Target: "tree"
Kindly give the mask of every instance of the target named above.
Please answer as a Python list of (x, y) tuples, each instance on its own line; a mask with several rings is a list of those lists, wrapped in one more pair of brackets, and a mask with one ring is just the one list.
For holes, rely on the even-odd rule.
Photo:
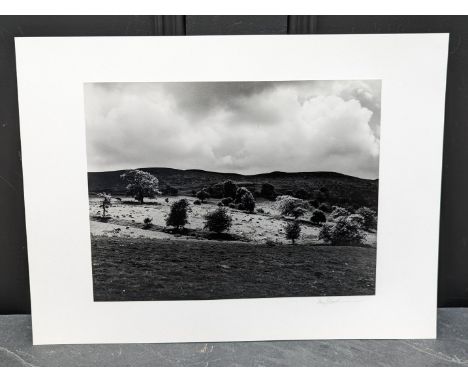
[(232, 218), (227, 212), (225, 208), (220, 207), (215, 210), (209, 213), (205, 217), (205, 227), (210, 231), (218, 233), (229, 230), (232, 224)]
[(174, 202), (171, 206), (170, 212), (166, 220), (166, 226), (173, 226), (178, 230), (182, 228), (187, 224), (188, 220), (187, 214), (188, 206), (188, 201), (185, 199), (181, 199)]
[(295, 240), (296, 240), (300, 237), (301, 228), (297, 220), (293, 220), (295, 221), (290, 222), (289, 221), (285, 227), (285, 234), (287, 239), (292, 241), (292, 244), (295, 244)]
[(321, 224), (326, 222), (326, 217), (324, 213), (320, 210), (315, 210), (312, 215), (310, 220), (311, 220), (312, 223), (317, 224)]
[(331, 213), (331, 217), (334, 219), (336, 219), (344, 216), (345, 217), (350, 215), (350, 212), (346, 209), (341, 207), (335, 206), (332, 212)]
[(98, 206), (102, 208), (102, 218), (107, 218), (110, 216), (106, 216), (107, 209), (111, 206), (111, 199), (112, 199), (111, 195), (104, 192), (105, 193), (99, 193), (98, 196), (102, 198), (101, 202), (102, 203)]
[(377, 227), (377, 215), (375, 211), (367, 207), (362, 207), (355, 211), (357, 212), (355, 213), (361, 215), (364, 219), (363, 228), (367, 230), (376, 229)]
[(318, 209), (323, 211), (324, 212), (328, 213), (332, 211), (332, 210), (329, 204), (327, 203), (322, 203), (318, 208)]
[(198, 192), (197, 192), (196, 196), (199, 200), (203, 202), (210, 197), (210, 194), (204, 189)]
[(144, 203), (144, 197), (153, 198), (160, 193), (158, 187), (159, 183), (157, 178), (151, 174), (147, 172), (139, 170), (130, 170), (121, 175), (121, 179), (127, 183), (126, 189), (128, 195), (133, 197), (142, 204)]
[(333, 245), (344, 245), (349, 246), (362, 244), (365, 236), (360, 230), (360, 226), (352, 220), (347, 217), (339, 217), (335, 225), (328, 223), (323, 225), (321, 230), (319, 233), (319, 239), (324, 241)]
[(251, 192), (247, 190), (241, 197), (240, 204), (240, 209), (245, 210), (251, 213), (254, 211), (255, 207), (255, 200)]
[(276, 206), (280, 213), (284, 216), (295, 216), (296, 212), (294, 212), (297, 208), (301, 208), (307, 211), (308, 203), (300, 199), (287, 195), (283, 195), (276, 198)]
[(226, 180), (223, 184), (223, 194), (224, 198), (230, 197), (233, 199), (235, 199), (237, 190), (237, 188), (236, 184), (232, 181), (230, 180)]
[(269, 183), (263, 183), (261, 189), (261, 196), (262, 196), (267, 199), (272, 200), (274, 200), (276, 196), (276, 194), (275, 189), (273, 185)]
[(307, 212), (307, 210), (301, 207), (297, 207), (292, 210), (291, 215), (296, 219), (297, 219), (302, 216)]

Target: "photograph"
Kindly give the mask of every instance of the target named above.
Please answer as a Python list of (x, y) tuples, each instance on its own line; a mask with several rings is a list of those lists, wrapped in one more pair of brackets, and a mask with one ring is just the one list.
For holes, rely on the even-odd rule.
[(292, 81), (194, 82), (116, 82), (84, 83), (84, 95), (93, 293), (95, 302), (194, 300), (295, 297), (356, 296), (375, 295), (376, 276), (381, 100), (381, 79), (347, 80), (313, 80)]

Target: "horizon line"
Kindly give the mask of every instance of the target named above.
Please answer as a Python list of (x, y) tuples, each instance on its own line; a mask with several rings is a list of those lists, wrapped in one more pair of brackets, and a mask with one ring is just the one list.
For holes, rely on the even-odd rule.
[(199, 169), (194, 168), (182, 169), (171, 167), (138, 167), (134, 168), (130, 168), (113, 170), (95, 171), (87, 171), (87, 173), (97, 173), (114, 172), (136, 170), (159, 169), (164, 169), (182, 171), (197, 171), (229, 175), (238, 175), (248, 177), (266, 175), (274, 173), (296, 174), (303, 173), (332, 173), (355, 178), (374, 181), (379, 180), (379, 178), (366, 178), (347, 174), (335, 171), (319, 170), (315, 171), (296, 171), (292, 172), (276, 170), (268, 172), (259, 173), (251, 174), (245, 174), (233, 172), (229, 172), (215, 171)]

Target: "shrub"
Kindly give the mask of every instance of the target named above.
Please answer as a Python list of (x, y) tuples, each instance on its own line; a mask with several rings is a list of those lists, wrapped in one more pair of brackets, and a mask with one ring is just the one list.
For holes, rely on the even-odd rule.
[(364, 220), (363, 227), (363, 228), (367, 230), (376, 229), (377, 227), (377, 215), (375, 211), (367, 207), (362, 207), (356, 210), (356, 214), (358, 214), (362, 216)]
[(144, 228), (147, 229), (151, 227), (152, 225), (152, 220), (154, 219), (147, 217), (143, 220), (144, 226)]
[(326, 222), (326, 217), (322, 210), (315, 210), (312, 215), (311, 219), (310, 219), (312, 223), (317, 224), (321, 224)]
[(319, 205), (318, 209), (324, 212), (329, 213), (332, 211), (332, 210), (329, 204), (327, 203), (323, 203)]
[(255, 207), (255, 200), (251, 192), (247, 190), (242, 196), (240, 202), (240, 209), (245, 210), (251, 213), (254, 211)]
[(198, 192), (197, 192), (196, 196), (199, 200), (203, 202), (210, 197), (210, 194), (204, 189)]
[(218, 183), (214, 185), (209, 187), (208, 190), (209, 193), (212, 198), (216, 198), (219, 199), (223, 198), (224, 194), (224, 184), (222, 183)]
[(217, 205), (217, 206), (221, 207), (225, 206), (222, 202), (218, 202)]
[(196, 200), (192, 203), (195, 205), (201, 205), (201, 201), (200, 200)]
[(232, 181), (230, 180), (226, 180), (223, 184), (223, 196), (226, 198), (230, 197), (230, 198), (234, 199), (236, 196), (237, 188), (236, 184)]
[(246, 193), (250, 193), (250, 191), (245, 187), (238, 187), (236, 193), (235, 198), (235, 202), (238, 203), (240, 203), (242, 198)]
[(264, 209), (263, 208), (259, 208), (255, 211), (258, 213), (263, 213), (261, 214), (265, 213)]
[(276, 198), (276, 207), (282, 215), (287, 216), (294, 216), (295, 212), (294, 211), (297, 207), (306, 210), (309, 204), (300, 199), (287, 195), (283, 195)]
[(352, 214), (348, 216), (348, 220), (356, 224), (361, 228), (364, 228), (364, 218), (362, 215), (358, 214)]
[(315, 207), (313, 208), (318, 208), (319, 206), (319, 202), (316, 200), (314, 199), (309, 201), (310, 206)]
[(307, 211), (307, 210), (301, 207), (295, 207), (291, 213), (292, 216), (296, 219), (304, 215)]
[(346, 209), (341, 207), (335, 206), (330, 215), (333, 219), (336, 219), (344, 216), (345, 217), (350, 215), (350, 212)]
[(294, 194), (295, 197), (301, 199), (308, 199), (310, 197), (310, 193), (306, 190), (303, 188), (300, 189), (295, 191)]
[(293, 220), (295, 221), (290, 222), (289, 221), (285, 227), (285, 234), (287, 239), (292, 241), (293, 245), (298, 238), (299, 238), (301, 230), (301, 228), (297, 220)]
[(229, 208), (233, 208), (233, 209), (237, 208), (236, 204), (235, 203), (231, 203), (227, 206), (229, 206)]
[(357, 224), (347, 217), (339, 217), (335, 225), (328, 223), (323, 225), (322, 229), (320, 230), (319, 237), (322, 240), (333, 245), (358, 245), (362, 244), (365, 236), (360, 230), (358, 224)]
[(188, 220), (187, 216), (188, 202), (186, 199), (181, 199), (174, 202), (171, 206), (170, 212), (166, 220), (166, 226), (172, 226), (178, 229), (183, 228), (187, 224)]
[(220, 207), (215, 210), (209, 213), (205, 217), (205, 226), (208, 230), (213, 232), (220, 233), (227, 230), (231, 227), (232, 222), (232, 218), (227, 212), (225, 208)]
[(111, 205), (112, 204), (111, 201), (112, 198), (110, 194), (104, 193), (99, 193), (98, 196), (102, 198), (101, 202), (102, 203), (98, 206), (102, 208), (102, 218), (106, 218), (106, 213), (108, 209)]
[(130, 170), (121, 175), (121, 179), (127, 183), (126, 189), (128, 195), (133, 197), (142, 204), (144, 203), (144, 198), (146, 197), (153, 198), (160, 193), (158, 188), (159, 182), (157, 178), (151, 174), (147, 172), (139, 170)]
[(233, 199), (230, 197), (225, 197), (227, 198), (223, 198), (221, 201), (223, 205), (227, 206), (233, 202)]
[(269, 183), (263, 183), (261, 189), (261, 193), (259, 194), (265, 198), (273, 201), (276, 195), (275, 189), (273, 185)]

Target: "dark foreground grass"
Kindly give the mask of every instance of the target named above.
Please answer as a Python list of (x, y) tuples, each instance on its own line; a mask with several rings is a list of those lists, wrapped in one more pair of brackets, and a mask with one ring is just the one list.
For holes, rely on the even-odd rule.
[(95, 301), (197, 300), (204, 299), (322, 296), (374, 295), (375, 289), (376, 249), (367, 247), (342, 247), (303, 245), (281, 245), (275, 246), (257, 245), (234, 242), (227, 243), (210, 241), (168, 241), (153, 239), (139, 239), (93, 236), (92, 243), (94, 294)]

